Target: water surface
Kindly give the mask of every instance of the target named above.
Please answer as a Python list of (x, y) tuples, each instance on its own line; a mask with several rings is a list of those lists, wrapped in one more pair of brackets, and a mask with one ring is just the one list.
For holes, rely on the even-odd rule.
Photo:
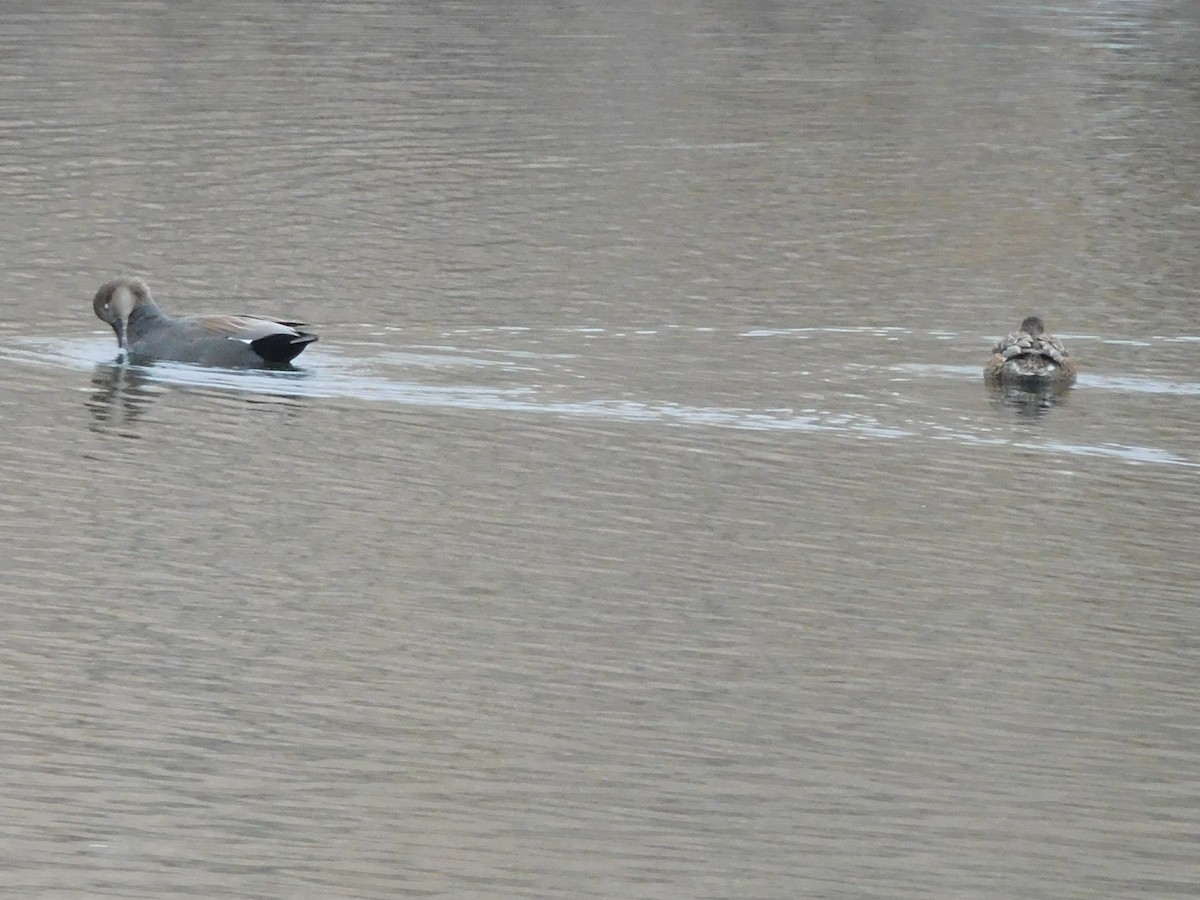
[[(1192, 897), (1200, 884), (1198, 768), (1197, 366), (1197, 10), (1187, 2), (1013, 3), (962, 9), (865, 3), (576, 5), (451, 3), (11, 4), (0, 32), (0, 192), (6, 220), (0, 315), (0, 522), (2, 891), (16, 896), (229, 897)], [(322, 338), (285, 373), (123, 365), (89, 301), (99, 284), (123, 271), (144, 275), (169, 312), (248, 311), (311, 321)], [(1053, 403), (1013, 403), (990, 395), (979, 376), (991, 342), (1034, 312), (1062, 336), (1082, 368), (1077, 387)]]

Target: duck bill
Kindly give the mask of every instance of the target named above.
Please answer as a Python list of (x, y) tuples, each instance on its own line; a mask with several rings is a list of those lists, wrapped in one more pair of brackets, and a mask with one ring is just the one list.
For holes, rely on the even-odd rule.
[(114, 326), (118, 341), (120, 351), (124, 354), (128, 354), (127, 329), (127, 321), (123, 318), (118, 318)]

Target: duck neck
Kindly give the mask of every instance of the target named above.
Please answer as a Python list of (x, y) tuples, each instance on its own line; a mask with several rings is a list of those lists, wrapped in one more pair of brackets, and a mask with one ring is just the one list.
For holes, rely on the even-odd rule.
[(140, 303), (130, 312), (126, 326), (129, 343), (133, 343), (139, 338), (150, 328), (157, 324), (169, 322), (170, 318), (165, 314), (152, 301)]

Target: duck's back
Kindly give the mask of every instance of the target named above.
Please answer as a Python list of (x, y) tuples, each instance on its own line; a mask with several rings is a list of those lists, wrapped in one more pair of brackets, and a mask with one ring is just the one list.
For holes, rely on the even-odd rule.
[(267, 363), (289, 363), (310, 343), (317, 340), (317, 336), (300, 331), (296, 324), (251, 316), (199, 316), (172, 318), (163, 316), (136, 329), (131, 328), (130, 350), (133, 355), (155, 359), (231, 367), (257, 366)]
[(1018, 330), (1007, 335), (994, 346), (992, 356), (985, 368), (985, 377), (991, 381), (1026, 382), (1036, 387), (1039, 382), (1069, 384), (1075, 380), (1075, 368), (1063, 343), (1055, 335)]

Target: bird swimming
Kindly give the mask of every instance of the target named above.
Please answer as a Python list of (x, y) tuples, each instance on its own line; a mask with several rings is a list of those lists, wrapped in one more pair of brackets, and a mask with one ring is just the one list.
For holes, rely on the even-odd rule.
[(156, 305), (146, 281), (137, 277), (121, 277), (104, 284), (95, 295), (93, 305), (96, 315), (114, 329), (120, 349), (134, 359), (164, 360), (230, 367), (257, 367), (287, 364), (318, 339), (317, 335), (304, 331), (302, 323), (244, 315), (211, 315), (170, 317)]
[(1076, 379), (1076, 368), (1061, 340), (1045, 331), (1044, 321), (1036, 316), (1029, 316), (1023, 320), (1018, 330), (1010, 333), (996, 343), (991, 356), (984, 368), (985, 379), (990, 383), (1036, 390), (1040, 388), (1070, 386)]

